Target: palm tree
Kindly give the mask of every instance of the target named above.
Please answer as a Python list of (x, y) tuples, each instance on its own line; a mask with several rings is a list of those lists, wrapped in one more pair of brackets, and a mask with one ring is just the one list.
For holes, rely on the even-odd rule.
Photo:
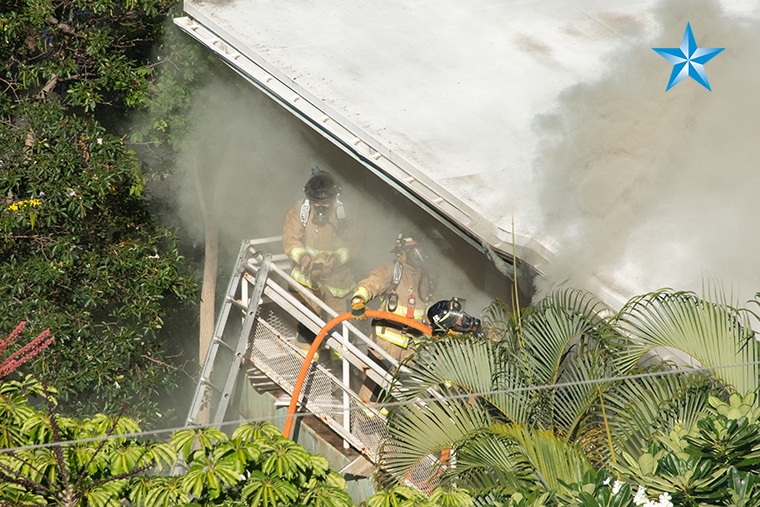
[[(760, 378), (760, 348), (752, 328), (758, 319), (754, 312), (730, 303), (722, 291), (708, 285), (705, 290), (706, 296), (698, 297), (694, 292), (663, 289), (632, 298), (613, 319), (613, 324), (624, 338), (614, 360), (621, 375), (649, 374), (653, 376), (635, 378), (621, 384), (609, 396), (608, 404), (613, 416), (610, 420), (620, 449), (635, 455), (645, 447), (647, 437), (656, 430), (667, 432), (677, 423), (689, 429), (707, 411), (709, 395), (717, 396), (725, 400), (733, 393), (741, 395), (757, 391)], [(683, 372), (673, 376), (674, 370)]]
[[(454, 335), (422, 345), (410, 363), (408, 373), (400, 372), (398, 380), (404, 388), (403, 400), (425, 400), (422, 404), (405, 404), (392, 411), (388, 419), (390, 438), (383, 448), (381, 466), (389, 481), (398, 483), (408, 480), (426, 466), (432, 482), (468, 488), (477, 497), (533, 489), (537, 495), (580, 480), (586, 471), (614, 466), (620, 451), (638, 455), (655, 431), (669, 431), (677, 422), (688, 427), (705, 412), (708, 397), (757, 389), (757, 345), (751, 325), (752, 314), (747, 309), (736, 309), (718, 297), (714, 303), (690, 293), (663, 290), (635, 298), (616, 314), (588, 292), (560, 288), (520, 315), (496, 301), (485, 313), (491, 336), (486, 339)], [(452, 448), (454, 458), (430, 463), (431, 457)], [(666, 349), (682, 360), (675, 362), (659, 353)], [(427, 395), (431, 388), (445, 395), (443, 400)], [(740, 367), (724, 368), (739, 363)]]

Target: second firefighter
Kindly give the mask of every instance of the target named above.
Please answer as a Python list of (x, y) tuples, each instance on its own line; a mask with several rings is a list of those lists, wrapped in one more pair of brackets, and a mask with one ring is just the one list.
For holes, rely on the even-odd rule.
[[(381, 311), (393, 313), (420, 322), (424, 321), (427, 304), (430, 300), (432, 290), (431, 281), (425, 266), (425, 259), (414, 236), (402, 231), (396, 239), (394, 249), (395, 259), (377, 266), (367, 277), (359, 282), (351, 300), (351, 306), (354, 317), (360, 319), (364, 318), (367, 303), (377, 297), (381, 298)], [(397, 322), (376, 318), (372, 323), (372, 340), (395, 360), (400, 362), (410, 356), (414, 348), (414, 340), (420, 335), (418, 331), (405, 327)], [(366, 379), (359, 393), (360, 399), (366, 403), (372, 401), (373, 392), (377, 396), (377, 387), (373, 381)], [(370, 350), (368, 355), (379, 364), (383, 364), (393, 374), (394, 369), (374, 351)]]

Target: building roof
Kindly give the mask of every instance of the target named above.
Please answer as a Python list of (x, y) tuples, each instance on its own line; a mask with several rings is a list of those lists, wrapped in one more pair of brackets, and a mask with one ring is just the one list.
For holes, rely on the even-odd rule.
[[(760, 9), (754, 0), (699, 1), (547, 0), (413, 0), (336, 0), (277, 2), (270, 0), (184, 1), (185, 17), (176, 23), (214, 51), (259, 87), (375, 172), (454, 223), (474, 239), (505, 253), (513, 251), (545, 275), (548, 283), (570, 282), (593, 290), (615, 307), (633, 295), (665, 286), (698, 290), (706, 277), (715, 277), (744, 297), (760, 289), (760, 271), (753, 263), (760, 233), (750, 220), (759, 215), (760, 103), (757, 98)], [(690, 78), (665, 91), (673, 65), (651, 50), (655, 47), (679, 47), (688, 21), (699, 46), (727, 48), (705, 66), (712, 92)]]

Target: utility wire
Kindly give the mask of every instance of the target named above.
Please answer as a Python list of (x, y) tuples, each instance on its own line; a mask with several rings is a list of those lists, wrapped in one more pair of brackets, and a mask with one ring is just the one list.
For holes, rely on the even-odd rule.
[[(711, 373), (717, 370), (760, 365), (760, 361), (747, 362), (707, 367), (696, 367), (684, 369), (677, 369), (637, 374), (541, 385), (521, 387), (488, 391), (441, 395), (435, 397), (417, 398), (410, 400), (397, 401), (375, 404), (375, 408), (390, 408), (421, 404), (468, 399), (499, 394), (512, 394), (589, 385), (603, 384), (626, 380), (633, 380), (691, 373)], [(0, 449), (0, 453), (7, 453), (46, 448), (117, 439), (134, 439), (177, 432), (181, 430), (206, 428), (212, 426), (220, 429), (226, 426), (241, 426), (248, 423), (265, 422), (272, 422), (283, 419), (281, 414), (272, 416), (240, 419), (213, 425), (196, 425), (144, 431), (132, 433), (94, 437), (89, 438), (29, 445)], [(342, 405), (319, 405), (320, 408), (333, 409), (337, 412), (346, 410)], [(293, 414), (294, 418), (310, 417), (314, 413), (308, 412)], [(349, 411), (364, 410), (363, 407), (351, 407)]]

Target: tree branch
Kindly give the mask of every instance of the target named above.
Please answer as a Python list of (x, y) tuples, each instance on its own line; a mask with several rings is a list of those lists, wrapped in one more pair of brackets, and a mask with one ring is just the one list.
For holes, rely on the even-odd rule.
[(141, 358), (142, 357), (156, 363), (173, 370), (179, 370), (179, 368), (156, 359), (150, 356), (143, 354), (141, 354)]
[(83, 38), (83, 36), (75, 31), (68, 25), (64, 23), (58, 22), (60, 21), (51, 15), (48, 19), (48, 23), (54, 26), (63, 32), (78, 38)]
[(36, 98), (43, 99), (54, 89), (58, 82), (58, 76), (54, 74), (51, 78), (36, 95)]

